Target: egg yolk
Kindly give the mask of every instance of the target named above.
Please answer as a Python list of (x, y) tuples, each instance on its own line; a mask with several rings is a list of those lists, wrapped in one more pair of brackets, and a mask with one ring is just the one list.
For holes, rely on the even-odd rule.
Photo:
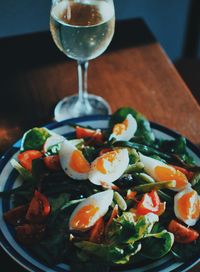
[(187, 186), (188, 181), (186, 176), (180, 171), (173, 168), (169, 168), (162, 166), (156, 166), (155, 171), (156, 176), (158, 180), (158, 181), (162, 181), (175, 180), (176, 182), (176, 188), (180, 188), (185, 187), (186, 184)]
[(105, 167), (104, 162), (107, 161), (111, 163), (116, 159), (117, 151), (113, 151), (106, 153), (101, 157), (97, 160), (96, 165), (96, 169), (103, 174), (106, 174), (107, 173), (107, 169)]
[(116, 135), (121, 135), (126, 129), (127, 131), (128, 125), (128, 119), (126, 119), (121, 123), (119, 123), (115, 125), (113, 129), (113, 133)]
[(82, 229), (87, 228), (91, 220), (91, 219), (96, 213), (99, 209), (99, 208), (92, 205), (87, 205), (83, 207), (75, 214), (70, 223), (70, 226), (75, 229)]
[(177, 208), (179, 212), (181, 218), (185, 220), (186, 220), (189, 218), (194, 219), (198, 218), (200, 214), (199, 205), (199, 200), (195, 191), (192, 191), (185, 194), (179, 199), (178, 198)]
[(74, 152), (73, 150), (71, 157), (69, 167), (70, 165), (70, 168), (79, 173), (85, 173), (89, 172), (90, 168), (90, 166), (86, 159), (84, 157), (81, 151), (77, 150), (75, 150)]

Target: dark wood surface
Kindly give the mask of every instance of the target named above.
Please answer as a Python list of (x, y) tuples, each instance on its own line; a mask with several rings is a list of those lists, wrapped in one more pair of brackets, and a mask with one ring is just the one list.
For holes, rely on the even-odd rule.
[[(89, 92), (103, 96), (110, 104), (113, 111), (122, 106), (130, 106), (143, 113), (149, 119), (177, 131), (199, 146), (200, 142), (200, 108), (193, 96), (158, 43), (154, 38), (142, 20), (133, 20), (117, 23), (116, 33), (112, 44), (107, 52), (100, 57), (90, 62), (89, 71)], [(24, 131), (33, 126), (39, 126), (53, 120), (53, 108), (60, 99), (77, 91), (76, 63), (63, 56), (54, 45), (49, 33), (41, 33), (36, 35), (0, 40), (0, 58), (1, 62), (0, 81), (0, 152), (6, 151), (9, 145), (21, 136)], [(5, 253), (1, 253), (0, 258), (6, 260), (7, 265), (4, 271), (24, 271), (19, 266), (10, 260)]]

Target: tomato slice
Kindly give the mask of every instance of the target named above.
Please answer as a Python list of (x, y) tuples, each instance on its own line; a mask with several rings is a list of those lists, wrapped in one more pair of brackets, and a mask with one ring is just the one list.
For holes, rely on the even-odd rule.
[(174, 234), (175, 241), (179, 243), (190, 243), (194, 241), (199, 237), (199, 233), (195, 230), (191, 228), (188, 228), (179, 223), (175, 220), (171, 220), (170, 224), (168, 226), (168, 231)]
[(137, 212), (139, 215), (143, 215), (147, 214), (151, 212), (157, 214), (159, 212), (160, 204), (160, 199), (156, 191), (154, 190), (149, 193), (144, 194), (144, 195), (140, 202), (138, 203), (137, 208)]
[(45, 165), (49, 170), (54, 171), (59, 171), (61, 169), (60, 158), (59, 160), (59, 155), (49, 155), (51, 156), (44, 157), (44, 161)]
[(16, 226), (21, 224), (24, 223), (26, 214), (28, 209), (28, 206), (26, 205), (23, 205), (19, 206), (8, 211), (3, 215), (6, 222), (10, 223), (11, 225)]
[(18, 159), (20, 164), (26, 169), (31, 172), (32, 170), (32, 161), (35, 159), (42, 157), (42, 153), (40, 151), (36, 150), (27, 150), (27, 151), (20, 153), (19, 152)]
[(105, 232), (107, 233), (109, 227), (112, 223), (114, 218), (116, 218), (118, 215), (119, 209), (117, 204), (116, 204), (113, 209), (110, 217), (106, 225)]
[(103, 136), (100, 130), (99, 129), (95, 130), (84, 128), (77, 126), (76, 129), (76, 138), (80, 139), (81, 138), (90, 138), (95, 141), (98, 142), (102, 142), (103, 140)]
[(31, 245), (36, 243), (40, 241), (41, 241), (44, 236), (45, 232), (45, 227), (44, 225), (34, 224), (26, 224), (18, 226), (15, 228), (16, 234), (16, 239), (21, 243), (25, 245)]
[(90, 242), (99, 243), (101, 243), (103, 237), (105, 226), (104, 220), (102, 216), (95, 224), (91, 230), (90, 234), (89, 239)]
[(35, 223), (39, 223), (44, 222), (45, 218), (46, 219), (50, 212), (50, 205), (48, 199), (42, 194), (38, 191), (35, 191), (34, 196), (30, 203), (28, 210), (26, 214), (26, 219), (30, 222)]

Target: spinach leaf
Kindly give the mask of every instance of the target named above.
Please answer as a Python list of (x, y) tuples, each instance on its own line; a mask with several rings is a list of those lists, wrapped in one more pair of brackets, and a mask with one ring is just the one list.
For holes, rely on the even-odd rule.
[(81, 242), (75, 243), (75, 246), (82, 250), (91, 256), (93, 255), (94, 256), (100, 259), (103, 263), (110, 264), (123, 264), (128, 263), (131, 257), (132, 256), (136, 254), (141, 248), (141, 244), (137, 243), (125, 245), (116, 246), (104, 244), (98, 244), (87, 241), (83, 241)]
[(49, 131), (45, 128), (39, 128), (35, 127), (27, 131), (24, 135), (22, 139), (22, 141), (20, 151), (22, 152), (28, 150), (42, 150), (43, 144), (44, 144), (46, 140), (50, 135)]
[(98, 152), (94, 147), (90, 146), (85, 146), (82, 150), (84, 156), (86, 160), (90, 163), (98, 156)]
[(174, 237), (172, 233), (168, 232), (165, 230), (163, 230), (162, 232), (149, 234), (143, 241), (142, 239), (142, 254), (146, 257), (152, 259), (157, 259), (162, 257), (168, 253), (171, 249), (174, 241)]
[(154, 224), (158, 221), (158, 216), (152, 213), (150, 213), (144, 216), (139, 217), (138, 221), (134, 222), (133, 216), (131, 212), (124, 212), (121, 216), (114, 220), (109, 229), (107, 236), (108, 236), (108, 240), (115, 244), (123, 243), (127, 243), (130, 244), (135, 242), (145, 237), (146, 237), (146, 235), (150, 233), (152, 229)]
[(53, 265), (60, 262), (70, 253), (69, 238), (66, 234), (60, 233), (56, 233), (58, 234), (50, 235), (43, 240), (39, 243), (31, 246), (31, 251), (39, 258), (49, 265)]
[(128, 114), (130, 114), (136, 119), (138, 127), (136, 132), (135, 135), (137, 137), (143, 137), (145, 143), (152, 143), (155, 139), (155, 137), (151, 129), (149, 121), (140, 113), (135, 111), (136, 110), (127, 107), (123, 107), (123, 108), (118, 109), (111, 117), (109, 124), (110, 130), (112, 130), (112, 129), (116, 123), (120, 123), (124, 121)]
[(191, 182), (193, 189), (196, 190), (199, 195), (200, 195), (200, 172), (198, 172), (200, 171), (196, 172), (194, 176), (192, 177)]
[[(195, 165), (195, 160), (189, 154), (187, 150), (187, 143), (186, 139), (182, 136), (181, 136), (174, 140), (157, 140), (158, 142), (158, 146), (161, 152), (175, 154), (178, 156), (179, 160), (181, 160), (183, 161), (189, 165)], [(177, 160), (174, 156), (174, 160), (177, 161)]]
[(140, 217), (139, 218), (137, 222), (135, 227), (136, 233), (136, 237), (134, 237), (134, 240), (138, 240), (143, 238), (147, 236), (151, 231), (155, 223), (158, 222), (159, 219), (158, 216), (152, 213), (149, 213), (145, 215)]

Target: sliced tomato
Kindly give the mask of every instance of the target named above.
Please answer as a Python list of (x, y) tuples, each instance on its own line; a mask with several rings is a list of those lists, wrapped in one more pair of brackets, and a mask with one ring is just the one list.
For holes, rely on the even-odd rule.
[(27, 151), (20, 153), (19, 152), (18, 159), (20, 164), (26, 169), (31, 172), (32, 170), (32, 161), (35, 159), (42, 157), (42, 153), (40, 151), (36, 150), (27, 150)]
[(36, 223), (40, 223), (45, 221), (50, 212), (50, 205), (48, 199), (42, 194), (38, 191), (35, 191), (34, 196), (30, 203), (28, 210), (26, 214), (26, 218), (29, 222)]
[(5, 213), (4, 212), (4, 217), (5, 221), (9, 223), (14, 226), (16, 226), (20, 224), (24, 223), (26, 214), (28, 209), (28, 206), (26, 205), (21, 205), (21, 206), (14, 208), (10, 210)]
[(116, 218), (118, 215), (118, 211), (119, 209), (117, 204), (116, 204), (113, 209), (110, 217), (106, 225), (106, 231), (107, 231), (109, 227), (112, 223), (114, 218)]
[(179, 223), (175, 220), (171, 220), (170, 224), (168, 226), (168, 231), (174, 234), (175, 241), (179, 243), (190, 243), (194, 241), (199, 237), (199, 233), (195, 230), (191, 228), (188, 228)]
[(16, 234), (16, 239), (21, 243), (25, 245), (31, 245), (36, 243), (40, 241), (41, 241), (44, 236), (45, 232), (45, 227), (44, 225), (34, 224), (26, 224), (18, 226), (15, 228)]
[(80, 139), (81, 138), (90, 138), (95, 141), (98, 142), (102, 142), (103, 140), (103, 136), (100, 130), (99, 129), (95, 130), (84, 128), (77, 126), (76, 129), (76, 138)]
[(92, 242), (97, 243), (101, 243), (102, 241), (103, 236), (105, 227), (105, 225), (103, 217), (101, 217), (95, 224), (91, 230), (89, 238), (89, 241)]
[(145, 193), (143, 197), (139, 203), (138, 202), (137, 208), (137, 212), (139, 215), (143, 215), (147, 214), (151, 212), (157, 214), (159, 211), (160, 203), (160, 199), (157, 193), (158, 192), (154, 190), (149, 193)]
[(59, 171), (61, 169), (60, 158), (59, 160), (59, 155), (49, 155), (51, 156), (44, 157), (44, 161), (45, 165), (49, 170), (54, 171)]
[(178, 166), (172, 165), (175, 169), (180, 171), (181, 172), (186, 175), (186, 176), (189, 180), (193, 177), (194, 173), (194, 172), (188, 170), (182, 167)]

